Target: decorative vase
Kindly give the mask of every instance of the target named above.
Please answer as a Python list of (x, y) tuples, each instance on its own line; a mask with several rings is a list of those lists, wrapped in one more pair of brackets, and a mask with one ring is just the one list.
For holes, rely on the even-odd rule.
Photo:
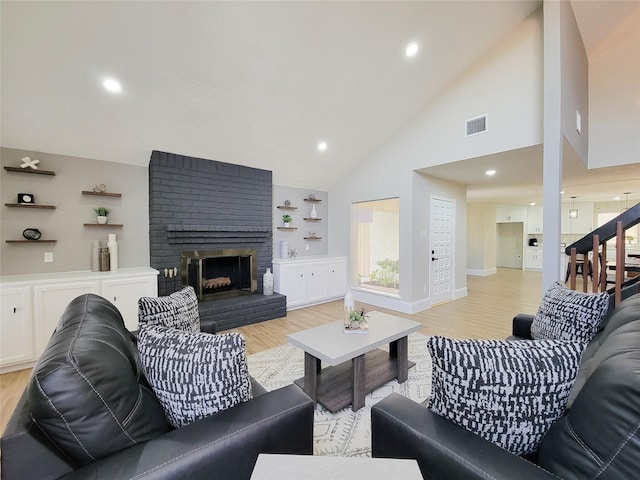
[(274, 285), (273, 280), (273, 275), (271, 272), (270, 268), (267, 268), (266, 272), (263, 276), (263, 294), (266, 295), (272, 295), (273, 293), (273, 289)]
[(108, 246), (109, 257), (110, 271), (114, 271), (118, 270), (118, 245), (115, 234), (109, 234), (107, 246)]
[(96, 219), (98, 224), (107, 224), (108, 220), (108, 217), (106, 216), (97, 216)]
[(317, 218), (317, 214), (316, 207), (314, 204), (310, 213), (310, 218), (314, 219)]
[(290, 225), (290, 223), (288, 222), (284, 222), (283, 224), (285, 228), (288, 228)]

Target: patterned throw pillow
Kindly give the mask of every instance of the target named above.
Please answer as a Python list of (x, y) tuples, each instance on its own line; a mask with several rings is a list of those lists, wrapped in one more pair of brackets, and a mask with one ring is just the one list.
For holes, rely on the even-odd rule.
[(489, 441), (515, 454), (521, 455), (536, 451), (544, 435), (550, 427), (564, 412), (568, 396), (577, 374), (583, 345), (579, 342), (540, 340), (505, 341), (499, 340), (459, 340), (435, 336), (428, 340), (433, 365), (432, 390), (429, 406), (433, 412), (446, 418)]
[(157, 325), (177, 328), (177, 329), (186, 331), (195, 332), (200, 332), (200, 321), (198, 307), (198, 300), (193, 287), (189, 286), (179, 291), (175, 292), (168, 296), (162, 297), (144, 297), (140, 298), (138, 303), (139, 309), (139, 326), (146, 325)]
[(164, 410), (169, 423), (175, 427), (180, 427), (253, 398), (246, 358), (245, 341), (242, 335), (235, 333), (217, 335), (187, 332), (167, 327), (146, 325), (141, 327), (138, 342), (141, 362), (147, 379)]
[(589, 343), (602, 327), (602, 323), (606, 316), (609, 304), (609, 294), (605, 292), (594, 294), (578, 292), (567, 288), (560, 282), (555, 282), (546, 293), (531, 325), (531, 336), (535, 339), (576, 340)]

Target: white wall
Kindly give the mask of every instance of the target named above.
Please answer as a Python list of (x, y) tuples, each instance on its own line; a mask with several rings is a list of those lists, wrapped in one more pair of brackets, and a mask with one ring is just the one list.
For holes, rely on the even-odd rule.
[(476, 203), (467, 205), (467, 275), (485, 276), (496, 272), (496, 204), (490, 203)]
[(615, 32), (606, 44), (589, 59), (589, 92), (590, 114), (589, 156), (589, 168), (595, 168), (636, 163), (640, 161), (640, 30), (637, 26), (640, 22), (640, 9), (635, 14), (626, 19), (619, 31)]
[[(428, 229), (428, 197), (435, 185), (413, 173), (416, 169), (538, 144), (542, 142), (542, 17), (540, 9), (516, 29), (493, 51), (479, 60), (477, 64), (456, 82), (448, 87), (425, 111), (350, 174), (330, 188), (329, 255), (350, 255), (350, 213), (348, 207), (352, 202), (392, 197), (400, 197), (400, 273), (401, 279), (400, 300), (405, 306), (423, 303), (425, 299), (424, 284), (428, 284), (427, 272), (419, 265), (426, 265), (426, 254), (429, 238), (420, 238), (419, 231)], [(447, 189), (457, 199), (458, 240), (463, 242), (457, 247), (456, 268), (456, 290), (466, 290), (466, 199), (460, 186), (449, 185)], [(488, 114), (488, 131), (484, 134), (464, 138), (465, 121), (482, 114)]]

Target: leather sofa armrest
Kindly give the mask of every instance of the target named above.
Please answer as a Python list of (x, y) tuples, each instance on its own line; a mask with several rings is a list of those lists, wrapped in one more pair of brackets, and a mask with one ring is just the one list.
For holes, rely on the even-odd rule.
[(411, 400), (398, 394), (392, 394), (372, 407), (371, 415), (372, 433), (372, 457), (416, 459), (424, 477), (431, 480), (450, 479), (503, 479), (525, 478), (529, 480), (536, 479), (558, 479), (554, 475), (532, 463), (497, 446), (472, 433)]
[(314, 405), (310, 398), (296, 385), (290, 385), (265, 394), (221, 412), (165, 434), (147, 442), (127, 449), (83, 467), (64, 477), (65, 480), (80, 479), (188, 479), (192, 480), (217, 479), (249, 479), (259, 453), (313, 454), (313, 427)]
[(525, 314), (518, 314), (513, 318), (512, 325), (512, 333), (514, 337), (528, 339), (532, 339), (531, 332), (531, 326), (535, 315)]

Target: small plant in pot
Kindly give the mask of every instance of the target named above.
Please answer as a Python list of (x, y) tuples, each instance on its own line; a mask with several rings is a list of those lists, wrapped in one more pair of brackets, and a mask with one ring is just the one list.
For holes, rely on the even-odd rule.
[(284, 223), (284, 227), (289, 227), (290, 222), (292, 221), (292, 217), (288, 214), (284, 214), (282, 217), (283, 223)]
[(98, 224), (106, 224), (108, 220), (108, 215), (110, 212), (109, 208), (103, 207), (98, 207), (93, 209), (96, 214), (96, 219)]

